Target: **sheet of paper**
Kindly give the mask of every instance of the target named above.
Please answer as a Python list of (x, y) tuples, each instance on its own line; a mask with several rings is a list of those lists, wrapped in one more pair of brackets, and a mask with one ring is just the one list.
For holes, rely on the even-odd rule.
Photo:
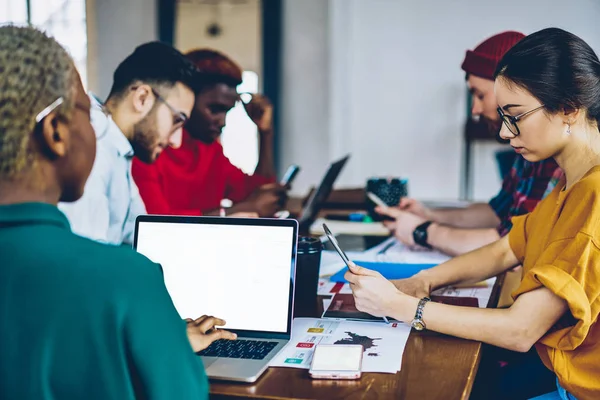
[(317, 294), (324, 296), (332, 296), (338, 292), (343, 293), (350, 293), (352, 292), (348, 283), (340, 283), (332, 282), (327, 278), (319, 278), (318, 289)]
[[(336, 273), (340, 270), (346, 266), (336, 251), (327, 250), (323, 250), (321, 255), (321, 259), (319, 275), (320, 277), (330, 276)], [(347, 251), (346, 254), (351, 260), (356, 260), (361, 259), (364, 253), (362, 252), (351, 251)]]
[[(450, 257), (440, 252), (428, 250), (415, 250), (403, 245), (394, 238), (390, 238), (382, 243), (364, 252), (345, 252), (350, 259), (360, 264), (360, 261), (369, 262), (395, 263), (418, 264), (438, 264), (447, 261)], [(327, 277), (336, 273), (345, 267), (345, 265), (336, 252), (324, 250), (321, 257), (320, 273), (320, 277)]]
[(293, 321), (292, 338), (289, 344), (271, 361), (270, 366), (275, 367), (287, 367), (309, 369), (315, 346), (319, 344), (362, 344), (364, 348), (362, 372), (396, 373), (401, 367), (403, 353), (410, 333), (410, 327), (404, 323), (361, 322), (307, 318), (298, 318)]
[(396, 239), (392, 237), (378, 245), (364, 252), (356, 260), (361, 261), (386, 262), (395, 263), (424, 264), (436, 264), (443, 263), (452, 257), (435, 250), (410, 248), (401, 243)]
[(390, 233), (388, 229), (380, 222), (372, 222), (368, 223), (347, 221), (327, 220), (323, 218), (319, 218), (310, 226), (310, 233), (313, 235), (323, 235), (324, 231), (322, 226), (325, 222), (327, 225), (334, 234), (343, 234), (369, 236), (388, 236)]
[(472, 204), (471, 202), (463, 200), (453, 200), (447, 199), (449, 200), (422, 200), (423, 205), (429, 208), (465, 208)]
[(473, 297), (478, 299), (478, 304), (480, 308), (486, 308), (492, 293), (493, 287), (496, 280), (496, 276), (485, 281), (488, 284), (484, 287), (471, 287), (461, 288), (451, 287), (442, 288), (432, 292), (432, 295), (436, 295), (456, 297)]
[[(478, 304), (480, 308), (486, 308), (491, 296), (496, 279), (495, 277), (485, 280), (486, 286), (470, 287), (460, 288), (452, 287), (441, 288), (431, 293), (435, 295), (454, 297), (473, 297), (478, 299)], [(329, 281), (327, 278), (320, 278), (318, 293), (320, 295), (332, 296), (337, 293), (352, 293), (350, 286), (346, 283), (343, 284)]]

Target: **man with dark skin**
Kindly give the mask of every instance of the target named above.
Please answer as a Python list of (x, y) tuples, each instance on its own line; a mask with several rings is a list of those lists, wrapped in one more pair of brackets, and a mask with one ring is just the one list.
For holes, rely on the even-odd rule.
[(256, 94), (244, 105), (249, 116), (256, 125), (259, 135), (259, 160), (253, 175), (247, 175), (231, 163), (224, 154), (219, 138), (226, 123), (226, 116), (240, 98), (236, 87), (242, 82), (242, 69), (220, 52), (205, 49), (191, 51), (185, 55), (200, 69), (202, 82), (190, 119), (184, 128), (182, 146), (178, 149), (168, 149), (157, 163), (149, 166), (134, 159), (132, 172), (149, 213), (155, 214), (206, 215), (219, 214), (221, 201), (228, 198), (234, 205), (226, 211), (228, 215), (241, 212), (257, 213), (260, 217), (270, 217), (284, 205), (286, 188), (274, 183), (275, 175), (273, 156), (273, 107), (266, 97)]

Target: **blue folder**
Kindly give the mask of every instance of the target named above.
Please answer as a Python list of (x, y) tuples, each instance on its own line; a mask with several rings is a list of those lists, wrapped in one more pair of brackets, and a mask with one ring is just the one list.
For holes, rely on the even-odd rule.
[[(411, 277), (422, 270), (431, 268), (436, 266), (439, 264), (417, 264), (395, 263), (367, 262), (355, 261), (356, 264), (362, 267), (377, 271), (383, 275), (387, 279), (402, 279)], [(344, 278), (344, 274), (349, 270), (345, 267), (330, 278), (330, 281), (337, 282), (347, 282)]]

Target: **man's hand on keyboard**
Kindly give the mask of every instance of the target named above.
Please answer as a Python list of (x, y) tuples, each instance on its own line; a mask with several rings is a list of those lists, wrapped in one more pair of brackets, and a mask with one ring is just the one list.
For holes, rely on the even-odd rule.
[(191, 318), (186, 319), (187, 325), (187, 335), (194, 352), (198, 352), (207, 348), (210, 344), (219, 339), (233, 340), (237, 339), (237, 335), (225, 330), (217, 329), (217, 326), (225, 326), (225, 321), (224, 320), (210, 316), (203, 315), (195, 320), (189, 319)]

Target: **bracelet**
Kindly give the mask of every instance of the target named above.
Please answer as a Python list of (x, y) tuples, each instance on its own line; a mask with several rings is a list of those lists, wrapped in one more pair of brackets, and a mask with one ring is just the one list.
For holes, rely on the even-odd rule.
[(411, 327), (418, 331), (422, 331), (422, 330), (426, 329), (426, 325), (422, 318), (423, 310), (427, 302), (431, 301), (432, 300), (428, 297), (423, 297), (419, 302), (417, 308), (414, 319), (411, 323)]

